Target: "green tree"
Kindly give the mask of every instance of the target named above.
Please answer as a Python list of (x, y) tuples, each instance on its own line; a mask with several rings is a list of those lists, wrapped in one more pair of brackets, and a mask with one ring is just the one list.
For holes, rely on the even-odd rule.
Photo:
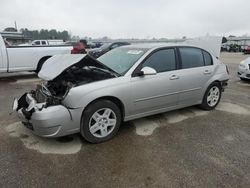
[(27, 28), (23, 28), (19, 30), (25, 35), (23, 36), (25, 36), (34, 40), (45, 39), (57, 39), (70, 40), (71, 38), (71, 37), (68, 31), (65, 30), (61, 32), (62, 31), (58, 31), (55, 29), (48, 30), (46, 29), (41, 29), (40, 31), (36, 30), (28, 30)]

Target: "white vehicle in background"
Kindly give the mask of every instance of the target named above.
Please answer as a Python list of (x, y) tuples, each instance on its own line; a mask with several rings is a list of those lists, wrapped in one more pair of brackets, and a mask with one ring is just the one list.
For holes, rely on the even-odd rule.
[(60, 45), (64, 44), (64, 41), (62, 40), (35, 40), (30, 44), (33, 45), (43, 45), (41, 46), (46, 45)]
[(3, 72), (7, 72), (28, 71), (32, 71), (39, 72), (44, 62), (49, 58), (54, 55), (59, 54), (70, 54), (73, 47), (64, 45), (58, 46), (46, 46), (48, 45), (42, 46), (11, 46), (6, 43), (3, 39), (1, 35), (0, 36), (0, 73)]
[(241, 80), (250, 80), (250, 57), (240, 62), (238, 69), (238, 75)]
[(63, 45), (64, 43), (64, 41), (62, 40), (35, 40), (30, 43), (21, 44), (18, 46), (28, 46), (32, 45), (33, 46), (46, 46), (59, 45)]

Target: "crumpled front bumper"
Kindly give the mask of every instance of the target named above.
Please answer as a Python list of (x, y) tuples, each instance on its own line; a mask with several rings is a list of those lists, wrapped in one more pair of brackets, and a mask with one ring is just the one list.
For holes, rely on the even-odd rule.
[(33, 131), (36, 135), (44, 137), (58, 137), (79, 132), (80, 128), (80, 115), (83, 109), (69, 109), (62, 105), (57, 105), (45, 107), (45, 103), (36, 103), (36, 100), (29, 93), (25, 93), (19, 100), (15, 99), (13, 105), (13, 111), (17, 111), (19, 119), (22, 121), (23, 125)]

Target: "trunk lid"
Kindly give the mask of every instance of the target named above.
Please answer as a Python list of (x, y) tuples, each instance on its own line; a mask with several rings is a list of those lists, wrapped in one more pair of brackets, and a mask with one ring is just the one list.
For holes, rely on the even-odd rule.
[(197, 46), (207, 50), (209, 52), (214, 56), (217, 58), (221, 57), (220, 56), (221, 47), (222, 43), (222, 37), (212, 36), (207, 36), (205, 37), (201, 37), (197, 38), (189, 39), (186, 40), (185, 43)]

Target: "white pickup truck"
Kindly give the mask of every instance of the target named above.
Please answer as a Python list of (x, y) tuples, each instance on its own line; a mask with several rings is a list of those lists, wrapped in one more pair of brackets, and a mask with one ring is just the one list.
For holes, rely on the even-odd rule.
[(73, 48), (73, 46), (60, 45), (52, 46), (10, 46), (6, 44), (1, 35), (0, 36), (0, 73), (3, 72), (7, 72), (28, 71), (32, 71), (39, 72), (44, 62), (50, 57), (57, 54), (69, 54)]
[(52, 45), (60, 45), (64, 44), (64, 41), (62, 40), (35, 40), (30, 43), (20, 44), (18, 45), (20, 46), (37, 46)]

